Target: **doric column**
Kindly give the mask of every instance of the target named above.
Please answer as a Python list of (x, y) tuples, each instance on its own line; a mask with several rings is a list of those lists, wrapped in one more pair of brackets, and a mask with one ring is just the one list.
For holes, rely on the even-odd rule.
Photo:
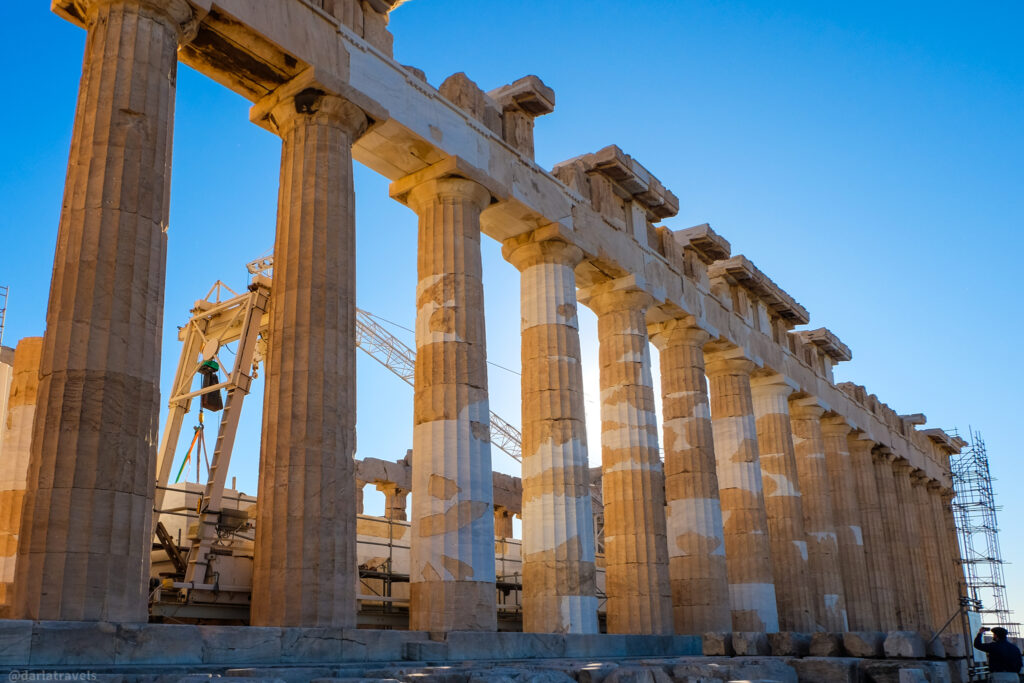
[(406, 508), (409, 491), (400, 487), (392, 482), (380, 482), (376, 484), (377, 490), (384, 494), (385, 498), (384, 511), (385, 518), (394, 521), (407, 521), (407, 515)]
[(356, 480), (355, 483), (356, 509), (356, 513), (360, 515), (364, 513), (364, 488), (366, 485), (366, 481)]
[(934, 517), (930, 507), (930, 497), (927, 490), (928, 476), (923, 470), (915, 469), (911, 473), (911, 480), (913, 496), (920, 533), (919, 537), (920, 553), (923, 561), (917, 575), (921, 583), (924, 596), (925, 612), (928, 626), (941, 626), (949, 615), (944, 614), (943, 594), (937, 534), (934, 525)]
[[(966, 595), (966, 583), (963, 568), (959, 536), (955, 521), (952, 502), (956, 494), (952, 488), (942, 487), (939, 492), (941, 503), (939, 513), (944, 534), (947, 557), (947, 566), (949, 570), (947, 590), (950, 602), (951, 613), (959, 608), (961, 597)], [(958, 621), (951, 627), (955, 630), (962, 630), (962, 624)]]
[(875, 477), (872, 450), (874, 443), (858, 434), (852, 434), (848, 440), (852, 469), (854, 474), (856, 495), (860, 510), (870, 593), (878, 621), (875, 627), (880, 630), (889, 631), (897, 630), (899, 626), (894, 598), (893, 576), (894, 570), (890, 547), (886, 539), (878, 489)]
[(896, 458), (893, 463), (893, 475), (898, 505), (898, 514), (903, 530), (903, 543), (894, 557), (894, 562), (908, 578), (911, 619), (905, 626), (915, 630), (926, 631), (930, 629), (929, 606), (927, 601), (925, 561), (921, 544), (921, 529), (911, 479), (912, 467), (905, 458)]
[(12, 379), (6, 405), (6, 415), (0, 422), (0, 451), (3, 455), (0, 459), (0, 604), (9, 605), (13, 596), (11, 590), (15, 575), (16, 553), (29, 465), (33, 420), (36, 408), (41, 354), (43, 342), (43, 337), (30, 337), (19, 340), (14, 354), (12, 370)]
[(264, 399), (264, 412), (253, 576), (252, 617), (253, 625), (350, 627), (356, 623), (356, 504), (354, 451), (356, 446), (355, 291), (355, 222), (351, 146), (366, 128), (367, 119), (357, 106), (314, 85), (299, 90), (287, 84), (253, 109), (254, 120), (265, 110), (282, 140), (280, 181)]
[(705, 374), (703, 346), (709, 339), (709, 334), (684, 319), (650, 325), (651, 341), (659, 348), (663, 407), (663, 434), (669, 570), (675, 630), (677, 634), (699, 635), (708, 632), (732, 631), (722, 516), (714, 449), (709, 396)]
[(800, 398), (791, 403), (790, 414), (799, 482), (801, 487), (806, 539), (808, 543), (808, 559), (816, 618), (819, 626), (829, 632), (845, 631), (849, 629), (832, 505), (821, 424), (824, 409), (812, 398)]
[(498, 539), (506, 539), (513, 538), (513, 520), (514, 514), (506, 508), (501, 506), (495, 506), (494, 512), (495, 528), (495, 537)]
[(414, 176), (392, 184), (392, 196), (404, 200), (419, 216), (415, 386), (412, 477), (412, 512), (410, 629), (423, 631), (496, 630), (495, 544), (485, 326), (480, 243), (480, 213), (489, 202), (492, 194), (480, 183), (457, 175)]
[(733, 628), (737, 631), (778, 632), (779, 622), (760, 464), (756, 425), (751, 394), (750, 375), (754, 368), (752, 361), (735, 355), (734, 350), (710, 354), (707, 359), (706, 370), (710, 385), (711, 413), (722, 511)]
[(956, 589), (955, 575), (953, 571), (954, 559), (950, 549), (942, 509), (943, 504), (942, 495), (943, 486), (939, 481), (931, 480), (927, 485), (929, 504), (928, 514), (930, 515), (935, 534), (938, 556), (940, 596), (938, 604), (940, 610), (944, 615), (935, 627), (941, 626), (959, 608), (959, 600)]
[(521, 273), (522, 432), (523, 630), (529, 632), (570, 633), (598, 633), (595, 567), (595, 543), (590, 490), (574, 268), (583, 257), (580, 249), (551, 235), (556, 226), (505, 243), (503, 254)]
[(759, 375), (750, 381), (755, 416), (766, 511), (780, 627), (782, 631), (810, 632), (814, 630), (814, 605), (809, 581), (808, 552), (803, 515), (801, 494), (790, 422), (788, 397), (795, 391), (780, 374)]
[(620, 280), (594, 286), (580, 295), (580, 300), (598, 315), (602, 433), (602, 455), (607, 616), (608, 633), (671, 634), (673, 630), (671, 594), (668, 573), (664, 500), (664, 476), (659, 456), (657, 428), (645, 312), (652, 301), (650, 295), (626, 285), (619, 290)]
[(73, 4), (88, 30), (51, 283), (18, 559), (13, 615), (22, 618), (127, 622), (146, 621), (159, 397), (159, 380), (177, 51), (183, 25), (192, 15), (185, 0), (90, 0)]
[(842, 417), (826, 417), (822, 422), (822, 429), (840, 562), (850, 630), (871, 630), (875, 628), (876, 618), (869, 583), (858, 500), (856, 494), (854, 474), (849, 451), (848, 438), (851, 428)]
[(897, 619), (900, 629), (909, 630), (916, 629), (916, 617), (910, 574), (907, 570), (908, 558), (906, 531), (893, 472), (894, 454), (886, 448), (878, 447), (873, 450), (873, 461), (876, 486), (879, 494), (880, 515), (893, 569), (893, 593)]

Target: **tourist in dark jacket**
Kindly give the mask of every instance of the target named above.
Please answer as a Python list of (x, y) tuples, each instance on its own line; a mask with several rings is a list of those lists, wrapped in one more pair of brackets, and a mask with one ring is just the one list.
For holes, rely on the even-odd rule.
[(999, 627), (992, 628), (993, 641), (987, 643), (982, 641), (982, 634), (990, 629), (982, 627), (978, 632), (974, 641), (974, 648), (987, 653), (989, 661), (989, 669), (992, 673), (992, 683), (1019, 683), (1018, 675), (1022, 667), (1022, 658), (1021, 651), (1013, 644), (1008, 641), (1006, 629)]

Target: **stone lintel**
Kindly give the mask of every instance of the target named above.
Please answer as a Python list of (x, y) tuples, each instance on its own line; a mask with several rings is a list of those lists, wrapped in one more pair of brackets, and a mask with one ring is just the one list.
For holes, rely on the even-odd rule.
[(728, 259), (731, 254), (731, 245), (726, 239), (715, 232), (708, 223), (689, 228), (672, 231), (673, 237), (684, 249), (691, 248), (705, 264), (710, 264), (715, 261)]
[(277, 127), (272, 118), (271, 113), (278, 104), (308, 90), (320, 91), (325, 94), (339, 97), (348, 101), (363, 111), (369, 121), (367, 130), (389, 118), (388, 112), (381, 105), (348, 84), (348, 65), (346, 61), (341, 73), (335, 73), (319, 67), (309, 67), (256, 102), (250, 109), (250, 121), (272, 133), (277, 134)]
[(555, 95), (554, 90), (544, 84), (540, 78), (534, 75), (528, 75), (509, 84), (488, 92), (487, 95), (497, 102), (503, 111), (516, 110), (521, 111), (533, 117), (543, 116), (554, 111), (555, 103)]
[(903, 414), (899, 415), (900, 419), (906, 424), (911, 425), (918, 426), (926, 424), (928, 418), (922, 413), (916, 413), (912, 414)]
[(823, 327), (812, 330), (805, 330), (794, 332), (805, 344), (810, 344), (818, 347), (836, 363), (852, 360), (852, 353), (849, 347), (845, 344), (832, 332)]
[(710, 278), (722, 277), (743, 287), (759, 298), (777, 315), (792, 325), (808, 324), (809, 320), (809, 312), (778, 286), (743, 255), (737, 255), (726, 260), (713, 262), (709, 267), (708, 272)]
[(962, 439), (950, 435), (943, 430), (938, 428), (931, 429), (921, 430), (920, 433), (930, 439), (949, 455), (959, 453), (963, 447), (968, 444)]
[(407, 203), (408, 196), (413, 189), (428, 181), (451, 177), (463, 178), (473, 181), (485, 188), (491, 195), (491, 202), (495, 203), (509, 196), (509, 191), (497, 181), (484, 172), (470, 164), (460, 157), (450, 156), (423, 169), (391, 183), (389, 191), (391, 198), (403, 203)]
[(573, 158), (556, 165), (552, 172), (557, 175), (558, 168), (578, 163), (586, 173), (600, 174), (607, 178), (624, 192), (626, 196), (636, 201), (657, 219), (672, 217), (678, 213), (679, 199), (644, 167), (615, 145), (611, 145), (596, 152)]

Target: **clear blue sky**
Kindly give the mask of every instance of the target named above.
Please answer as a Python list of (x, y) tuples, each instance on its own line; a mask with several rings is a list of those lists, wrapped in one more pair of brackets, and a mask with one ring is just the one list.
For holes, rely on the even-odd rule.
[[(486, 90), (535, 73), (557, 91), (557, 110), (537, 123), (537, 159), (544, 166), (615, 143), (637, 158), (681, 198), (681, 214), (665, 223), (674, 229), (707, 222), (812, 312), (812, 327), (828, 326), (854, 350), (854, 360), (837, 369), (837, 379), (859, 382), (901, 413), (925, 412), (931, 426), (981, 429), (987, 441), (997, 484), (1012, 603), (1024, 610), (1024, 545), (1019, 527), (1024, 505), (1013, 489), (1024, 475), (1020, 458), (1022, 309), (1018, 289), (1024, 213), (1024, 9), (1019, 2), (749, 2), (698, 0), (650, 2), (501, 0), (412, 0), (392, 14), (396, 59), (423, 69), (435, 87), (452, 72), (465, 71)], [(216, 279), (244, 287), (244, 263), (265, 253), (273, 244), (280, 141), (247, 121), (248, 102), (183, 66), (179, 71), (163, 360), (164, 394), (178, 356), (175, 327)], [(0, 127), (4, 131), (0, 172), (0, 283), (12, 286), (5, 344), (42, 331), (85, 33), (33, 2), (7, 7), (0, 53), (8, 69)], [(387, 180), (356, 166), (359, 306), (411, 328), (414, 317), (415, 216), (387, 198)], [(370, 359), (359, 358), (359, 457), (399, 458), (411, 444), (412, 391)], [(518, 278), (493, 241), (484, 239), (489, 358), (507, 368), (518, 369)], [(247, 406), (232, 472), (243, 490), (255, 493), (261, 395), (260, 381)], [(492, 366), (492, 408), (518, 424), (518, 376)], [(595, 318), (582, 312), (588, 393), (596, 389)], [(495, 468), (511, 472), (515, 463), (496, 452)], [(591, 434), (596, 426), (596, 403), (589, 401)], [(412, 334), (392, 328), (411, 345)]]

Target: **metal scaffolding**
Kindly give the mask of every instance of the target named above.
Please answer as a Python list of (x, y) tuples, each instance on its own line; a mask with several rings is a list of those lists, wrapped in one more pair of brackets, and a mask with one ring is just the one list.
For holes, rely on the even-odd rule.
[(2, 344), (4, 332), (6, 314), (7, 304), (9, 293), (9, 286), (0, 286), (0, 344)]
[[(979, 432), (969, 428), (967, 436), (968, 446), (950, 458), (951, 471), (955, 493), (953, 507), (961, 549), (962, 562), (969, 598), (978, 602), (984, 625), (1004, 626), (1014, 638), (1020, 636), (1020, 624), (1011, 620), (1012, 614), (1008, 604), (998, 533), (997, 513), (1001, 508), (996, 503), (985, 443)], [(959, 436), (954, 429), (951, 434)]]

